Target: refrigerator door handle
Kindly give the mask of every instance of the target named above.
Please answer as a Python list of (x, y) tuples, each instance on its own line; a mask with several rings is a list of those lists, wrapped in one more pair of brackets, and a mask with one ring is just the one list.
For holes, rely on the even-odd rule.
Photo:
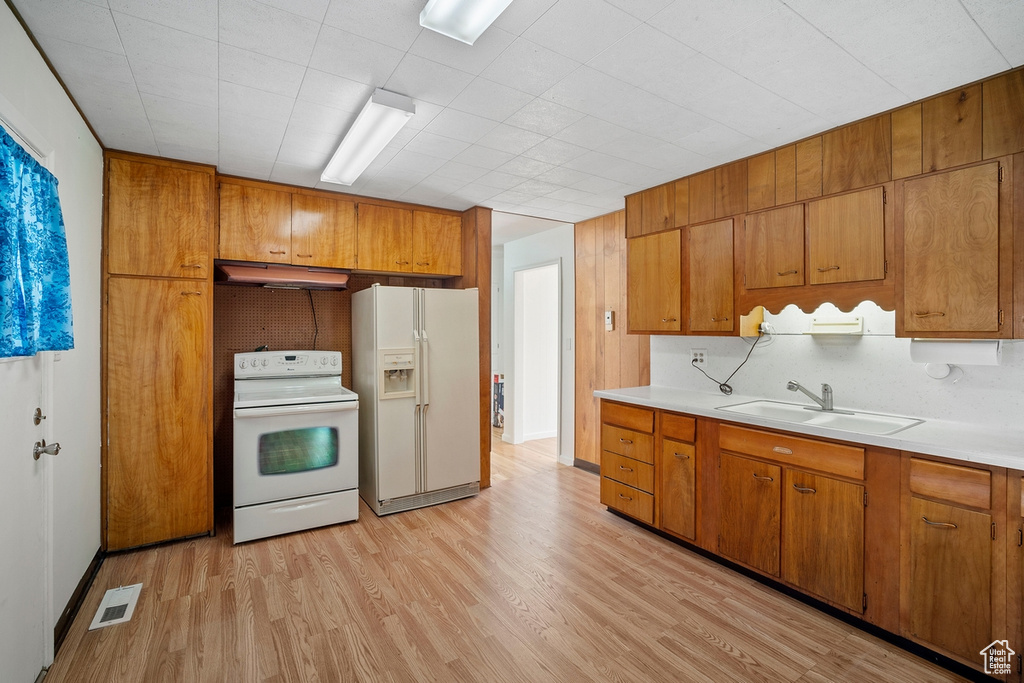
[(427, 453), (429, 452), (427, 441), (427, 424), (426, 415), (429, 405), (424, 405), (421, 410), (421, 416), (420, 455), (419, 462), (420, 476), (420, 480), (419, 484), (421, 492), (427, 492)]
[(423, 455), (422, 432), (423, 418), (421, 406), (417, 405), (414, 410), (414, 434), (415, 446), (414, 450), (415, 454), (414, 460), (415, 466), (415, 485), (416, 493), (422, 493), (424, 490), (422, 484), (422, 467)]

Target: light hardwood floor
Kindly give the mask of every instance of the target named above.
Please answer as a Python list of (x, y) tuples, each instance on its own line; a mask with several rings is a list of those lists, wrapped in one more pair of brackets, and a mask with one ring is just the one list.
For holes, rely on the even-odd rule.
[[(958, 677), (683, 549), (607, 512), (599, 503), (599, 477), (555, 462), (551, 449), (517, 448), (495, 441), (492, 487), (471, 499), (379, 518), (363, 506), (359, 521), (232, 547), (229, 527), (220, 525), (219, 535), (108, 557), (45, 681), (96, 681), (242, 681), (717, 681), (954, 681)], [(92, 632), (86, 630), (105, 589), (141, 582), (145, 583), (132, 621)]]

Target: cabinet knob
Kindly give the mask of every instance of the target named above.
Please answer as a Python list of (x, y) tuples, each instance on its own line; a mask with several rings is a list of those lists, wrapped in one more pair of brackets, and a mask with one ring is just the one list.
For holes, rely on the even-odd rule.
[(914, 315), (919, 318), (934, 317), (944, 317), (946, 313), (942, 312), (915, 312)]
[(931, 521), (926, 517), (922, 516), (922, 520), (927, 524), (931, 526), (938, 527), (955, 529), (959, 528), (957, 524), (945, 522), (935, 522)]
[(818, 273), (819, 272), (825, 272), (833, 270), (840, 270), (840, 266), (838, 265), (831, 265), (833, 266), (821, 267), (817, 268)]

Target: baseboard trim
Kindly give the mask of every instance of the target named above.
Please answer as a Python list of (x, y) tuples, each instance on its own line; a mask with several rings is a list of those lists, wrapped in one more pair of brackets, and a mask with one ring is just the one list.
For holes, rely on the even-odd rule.
[(573, 465), (574, 467), (596, 474), (600, 475), (600, 465), (598, 464), (583, 460), (578, 458), (574, 458)]
[(63, 611), (54, 628), (54, 657), (58, 651), (67, 635), (74, 620), (80, 610), (86, 596), (107, 554), (102, 549), (98, 549)]

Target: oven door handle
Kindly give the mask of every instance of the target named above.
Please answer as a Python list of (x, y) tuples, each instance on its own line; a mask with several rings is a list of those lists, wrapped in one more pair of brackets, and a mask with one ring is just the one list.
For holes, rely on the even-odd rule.
[(255, 418), (322, 413), (333, 413), (358, 409), (358, 401), (349, 401), (345, 402), (334, 402), (311, 404), (242, 408), (233, 409), (233, 417), (238, 418)]

